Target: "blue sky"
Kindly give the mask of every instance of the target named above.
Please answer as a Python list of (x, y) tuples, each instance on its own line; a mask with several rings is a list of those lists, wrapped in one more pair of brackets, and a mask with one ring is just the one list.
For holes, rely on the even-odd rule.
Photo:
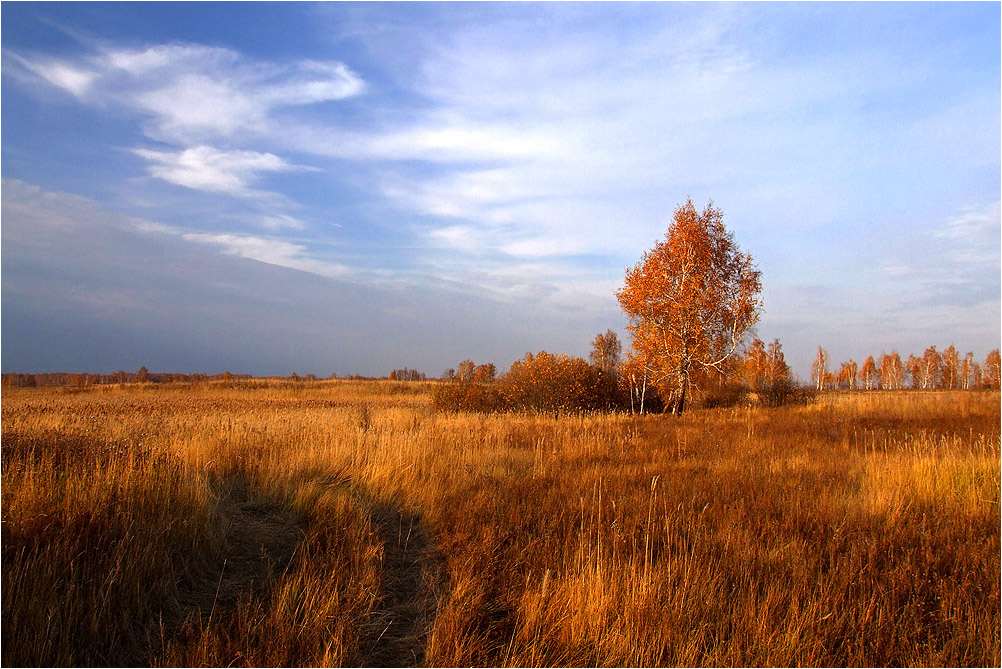
[(837, 360), (952, 344), (981, 358), (1000, 343), (1001, 160), (999, 3), (693, 4), (2, 3), (2, 371), (162, 371), (381, 375), (405, 365), (435, 376), (467, 357), (505, 367), (528, 350), (586, 355), (593, 335), (610, 327), (627, 336), (615, 295), (626, 270), (664, 234), (674, 207), (690, 196), (699, 206), (711, 198), (762, 272), (764, 308), (758, 336), (780, 339), (794, 369), (804, 378), (819, 343)]

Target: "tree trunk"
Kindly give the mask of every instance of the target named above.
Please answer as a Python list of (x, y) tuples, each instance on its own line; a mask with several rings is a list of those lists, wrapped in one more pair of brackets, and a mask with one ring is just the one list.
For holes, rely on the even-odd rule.
[(680, 417), (683, 413), (686, 396), (687, 378), (683, 377), (679, 385), (678, 398), (674, 407), (674, 413)]

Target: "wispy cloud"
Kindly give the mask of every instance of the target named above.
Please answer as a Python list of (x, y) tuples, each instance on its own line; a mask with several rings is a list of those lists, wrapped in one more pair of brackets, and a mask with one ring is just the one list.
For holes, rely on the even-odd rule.
[(999, 200), (982, 206), (967, 207), (938, 224), (933, 224), (922, 234), (912, 236), (911, 244), (903, 249), (891, 249), (892, 263), (882, 266), (882, 273), (892, 281), (908, 287), (914, 299), (935, 306), (966, 305), (983, 305), (988, 308), (997, 308), (999, 301), (1000, 279), (999, 270), (1002, 259), (1002, 211)]
[(75, 61), (15, 53), (16, 62), (48, 84), (67, 91), (86, 103), (96, 106), (116, 105), (131, 110), (145, 119), (145, 132), (152, 139), (183, 145), (191, 145), (233, 136), (239, 132), (265, 132), (272, 115), (281, 108), (341, 100), (360, 95), (365, 89), (365, 82), (344, 63), (303, 60), (287, 64), (256, 61), (230, 49), (193, 44), (169, 44), (134, 50), (109, 47)]
[(147, 367), (203, 373), (228, 369), (260, 374), (302, 372), (382, 374), (405, 363), (435, 375), (466, 357), (493, 361), (504, 367), (528, 350), (586, 351), (588, 334), (608, 326), (608, 314), (595, 315), (593, 303), (557, 311), (539, 301), (560, 289), (533, 279), (538, 268), (525, 266), (485, 272), (453, 283), (437, 282), (416, 285), (401, 281), (361, 282), (334, 263), (316, 258), (304, 245), (261, 236), (192, 233), (163, 224), (124, 217), (86, 198), (48, 191), (6, 178), (2, 183), (3, 247), (4, 369), (89, 371)]
[(342, 277), (348, 274), (349, 270), (345, 265), (327, 262), (309, 257), (307, 248), (303, 245), (281, 240), (248, 235), (191, 233), (181, 234), (183, 240), (214, 246), (222, 250), (224, 254), (253, 260), (329, 277)]
[[(314, 254), (307, 244), (277, 237), (230, 233), (205, 233), (186, 230), (180, 227), (111, 213), (103, 209), (90, 199), (63, 193), (49, 192), (21, 181), (4, 179), (2, 183), (2, 197), (4, 212), (18, 221), (18, 226), (3, 229), (8, 248), (23, 251), (36, 244), (33, 232), (43, 239), (61, 231), (79, 236), (106, 230), (170, 239), (210, 248), (221, 254), (243, 258), (332, 278), (345, 277), (352, 273), (347, 265)], [(294, 220), (283, 222), (286, 228), (294, 227)]]
[(959, 241), (974, 244), (998, 247), (1002, 231), (1002, 202), (998, 201), (982, 207), (970, 207), (957, 216), (949, 220), (941, 229), (933, 234), (939, 238)]
[[(192, 189), (238, 196), (262, 196), (264, 192), (255, 190), (251, 186), (262, 173), (294, 171), (301, 168), (290, 164), (274, 154), (251, 151), (223, 151), (207, 146), (197, 146), (179, 151), (158, 151), (147, 149), (133, 149), (134, 153), (149, 163), (148, 170), (151, 175), (169, 182)], [(288, 217), (277, 215), (268, 218), (278, 222)]]
[(34, 75), (50, 85), (68, 92), (75, 97), (82, 100), (87, 95), (95, 81), (100, 77), (99, 73), (84, 67), (44, 57), (34, 58), (25, 58), (15, 54), (11, 54), (11, 58), (23, 68), (22, 77), (27, 73)]
[(170, 149), (135, 147), (130, 152), (146, 161), (148, 174), (164, 181), (199, 191), (252, 200), (261, 213), (254, 218), (266, 229), (304, 228), (306, 224), (288, 211), (295, 204), (284, 196), (256, 187), (263, 175), (311, 168), (294, 165), (273, 150), (260, 150), (262, 146), (276, 144), (275, 138), (281, 136), (278, 117), (287, 109), (348, 99), (364, 93), (366, 83), (343, 62), (306, 59), (283, 63), (255, 60), (231, 49), (194, 44), (165, 44), (136, 49), (102, 45), (84, 56), (60, 59), (34, 54), (10, 54), (18, 78), (64, 90), (84, 105), (134, 115), (147, 138), (169, 145)]

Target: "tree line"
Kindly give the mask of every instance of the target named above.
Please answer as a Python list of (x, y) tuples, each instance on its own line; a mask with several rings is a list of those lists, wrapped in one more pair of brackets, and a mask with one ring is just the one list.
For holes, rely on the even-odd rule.
[(921, 356), (912, 354), (903, 360), (897, 351), (880, 354), (879, 361), (870, 355), (860, 364), (852, 359), (834, 365), (827, 351), (820, 345), (811, 370), (811, 380), (815, 390), (896, 390), (908, 388), (918, 390), (970, 390), (999, 388), (1002, 380), (1002, 362), (998, 348), (989, 352), (983, 363), (976, 360), (972, 351), (962, 355), (952, 344), (941, 352), (934, 346), (927, 347)]
[(95, 385), (107, 385), (129, 383), (172, 383), (232, 380), (244, 380), (254, 378), (247, 374), (232, 374), (228, 372), (212, 375), (207, 374), (153, 373), (143, 366), (135, 372), (128, 372), (120, 370), (110, 374), (75, 373), (6, 373), (2, 375), (2, 387), (31, 387), (54, 386), (85, 387)]
[[(488, 412), (511, 411), (536, 411), (556, 413), (606, 411), (628, 411), (634, 413), (664, 412), (669, 407), (653, 383), (644, 382), (643, 367), (637, 367), (635, 357), (622, 359), (623, 346), (617, 334), (611, 329), (594, 337), (588, 361), (579, 357), (545, 352), (529, 353), (514, 362), (506, 373), (495, 377), (495, 364), (476, 365), (470, 360), (460, 364), (460, 374), (450, 370), (444, 377), (445, 382), (434, 389), (434, 403), (438, 410)], [(721, 365), (709, 383), (696, 384), (696, 402), (704, 406), (717, 406), (747, 399), (772, 404), (784, 404), (795, 392), (796, 388), (778, 338), (767, 344), (756, 338), (725, 365)]]

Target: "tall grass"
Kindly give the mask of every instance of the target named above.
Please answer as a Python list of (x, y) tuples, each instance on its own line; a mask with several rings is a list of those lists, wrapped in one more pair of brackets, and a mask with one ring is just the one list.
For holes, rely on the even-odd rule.
[(312, 665), (316, 664), (545, 665), (998, 665), (1000, 660), (999, 393), (860, 393), (822, 396), (808, 407), (705, 409), (679, 417), (434, 414), (429, 384), (333, 382), (280, 384), (219, 382), (177, 389), (141, 386), (71, 392), (36, 389), (3, 392), (3, 660), (5, 664)]

